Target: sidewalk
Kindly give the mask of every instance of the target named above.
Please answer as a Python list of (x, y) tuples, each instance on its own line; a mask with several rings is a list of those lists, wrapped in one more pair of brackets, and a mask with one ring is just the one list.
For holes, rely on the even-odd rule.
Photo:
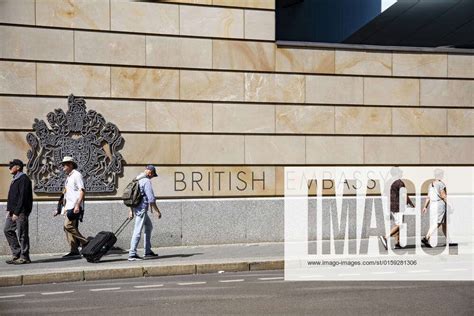
[(12, 265), (4, 263), (11, 256), (0, 256), (0, 286), (9, 286), (48, 283), (80, 281), (137, 277), (208, 273), (223, 271), (229, 272), (236, 271), (263, 270), (283, 269), (283, 243), (263, 243), (261, 244), (244, 244), (224, 245), (177, 247), (159, 248), (154, 250), (159, 254), (158, 258), (149, 259), (138, 261), (128, 261), (128, 251), (112, 251), (101, 259), (100, 263), (88, 263), (84, 258), (63, 259), (61, 254), (31, 255), (32, 264)]

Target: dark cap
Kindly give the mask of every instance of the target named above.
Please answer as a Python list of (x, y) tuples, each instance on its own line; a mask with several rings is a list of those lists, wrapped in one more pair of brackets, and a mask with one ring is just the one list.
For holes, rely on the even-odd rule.
[(146, 169), (152, 171), (152, 176), (155, 177), (157, 176), (156, 169), (153, 165), (148, 165), (147, 164)]
[(13, 160), (9, 162), (9, 169), (13, 167), (14, 166), (20, 166), (18, 167), (22, 168), (24, 167), (24, 163), (21, 160), (17, 159), (13, 159)]

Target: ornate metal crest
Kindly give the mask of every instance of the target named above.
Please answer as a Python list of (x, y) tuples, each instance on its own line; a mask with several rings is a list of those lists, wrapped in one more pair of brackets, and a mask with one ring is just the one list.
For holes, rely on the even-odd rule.
[(47, 119), (50, 129), (43, 120), (35, 119), (33, 126), (35, 133), (28, 133), (26, 139), (31, 148), (27, 153), (28, 161), (27, 168), (28, 174), (34, 181), (34, 191), (39, 193), (61, 192), (66, 176), (60, 164), (64, 156), (72, 156), (78, 164), (78, 170), (83, 176), (87, 192), (114, 192), (118, 178), (123, 169), (122, 163), (123, 159), (119, 151), (123, 146), (124, 141), (116, 125), (106, 122), (102, 115), (93, 110), (86, 111), (86, 101), (82, 98), (77, 98), (71, 94), (68, 98), (68, 109), (66, 113), (61, 109), (57, 109), (47, 114)]

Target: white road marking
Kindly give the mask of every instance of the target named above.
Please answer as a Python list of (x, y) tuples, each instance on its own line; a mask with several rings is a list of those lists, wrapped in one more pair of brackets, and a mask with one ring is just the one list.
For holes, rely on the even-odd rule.
[(362, 274), (353, 273), (355, 274), (338, 274), (338, 276), (359, 276)]
[(415, 270), (411, 271), (406, 271), (409, 273), (423, 273), (430, 272), (430, 270)]
[(115, 287), (113, 288), (104, 288), (94, 289), (90, 289), (90, 291), (94, 292), (105, 291), (109, 291), (122, 289), (119, 287)]
[(469, 269), (461, 268), (455, 268), (451, 269), (444, 269), (444, 271), (466, 271)]
[(219, 280), (219, 282), (224, 283), (240, 282), (242, 282), (245, 280), (243, 279), (236, 279), (232, 280)]
[(177, 284), (183, 286), (188, 285), (194, 285), (201, 284), (205, 284), (208, 282), (187, 282), (185, 283), (179, 283)]
[(258, 278), (258, 280), (266, 281), (267, 280), (282, 280), (285, 278), (283, 277), (269, 277), (265, 278)]
[(304, 279), (320, 278), (324, 276), (322, 275), (318, 275), (314, 274), (316, 275), (309, 275), (299, 276), (299, 280), (300, 279), (306, 280)]
[(16, 295), (0, 296), (0, 299), (17, 298), (26, 296), (24, 295), (26, 294), (18, 294)]
[(162, 284), (156, 284), (152, 285), (147, 285), (135, 286), (133, 287), (139, 289), (146, 288), (150, 288), (161, 287), (164, 285)]
[(43, 295), (53, 295), (66, 294), (75, 292), (72, 290), (68, 290), (70, 291), (64, 291), (52, 292), (48, 292), (40, 293)]
[(397, 272), (391, 271), (386, 271), (382, 272), (372, 272), (372, 274), (394, 274)]

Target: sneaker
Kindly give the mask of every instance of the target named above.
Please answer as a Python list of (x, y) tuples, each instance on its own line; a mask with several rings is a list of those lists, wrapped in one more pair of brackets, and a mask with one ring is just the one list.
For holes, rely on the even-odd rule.
[(28, 259), (21, 258), (17, 260), (13, 263), (17, 265), (18, 264), (28, 264), (32, 262), (30, 261), (32, 260)]
[(128, 261), (132, 261), (143, 260), (140, 256), (136, 255), (132, 255), (134, 256), (129, 256), (128, 259)]
[(427, 240), (425, 236), (421, 241), (426, 247), (431, 248), (433, 247), (430, 245), (428, 238)]
[(386, 250), (388, 250), (387, 239), (383, 236), (379, 236), (379, 239)]
[(159, 256), (160, 255), (156, 254), (152, 251), (151, 252), (144, 255), (144, 258), (155, 258)]
[(394, 249), (403, 249), (406, 247), (402, 247), (399, 243), (396, 243), (394, 247)]
[(20, 259), (20, 257), (13, 256), (12, 259), (4, 261), (8, 264), (15, 264), (16, 261)]
[(80, 256), (80, 255), (79, 251), (72, 251), (67, 254), (62, 256), (62, 258), (68, 258)]

